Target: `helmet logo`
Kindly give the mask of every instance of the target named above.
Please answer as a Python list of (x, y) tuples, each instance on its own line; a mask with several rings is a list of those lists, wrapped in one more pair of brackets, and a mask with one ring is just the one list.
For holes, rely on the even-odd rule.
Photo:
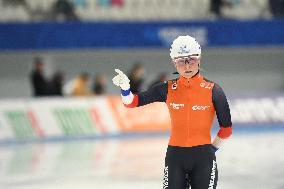
[(180, 54), (189, 53), (190, 49), (189, 48), (188, 49), (186, 45), (182, 45), (181, 47), (180, 45), (180, 51), (179, 49), (178, 54)]

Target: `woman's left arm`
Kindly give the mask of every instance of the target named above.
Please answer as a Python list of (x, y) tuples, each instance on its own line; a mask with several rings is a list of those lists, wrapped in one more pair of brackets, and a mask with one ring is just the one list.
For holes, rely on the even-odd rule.
[(215, 83), (213, 89), (212, 94), (212, 98), (216, 113), (220, 128), (217, 134), (212, 143), (213, 147), (215, 147), (217, 151), (227, 139), (229, 139), (232, 134), (232, 126), (230, 110), (228, 102), (226, 96), (224, 92), (220, 86), (216, 84)]

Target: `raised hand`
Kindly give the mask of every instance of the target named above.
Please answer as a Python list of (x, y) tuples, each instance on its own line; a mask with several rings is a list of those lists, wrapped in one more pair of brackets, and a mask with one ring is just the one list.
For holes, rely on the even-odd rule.
[(128, 90), (130, 89), (130, 85), (129, 82), (130, 82), (129, 78), (120, 70), (119, 69), (115, 69), (115, 71), (117, 74), (114, 78), (113, 76), (112, 82), (113, 80), (114, 85), (118, 86), (123, 90)]

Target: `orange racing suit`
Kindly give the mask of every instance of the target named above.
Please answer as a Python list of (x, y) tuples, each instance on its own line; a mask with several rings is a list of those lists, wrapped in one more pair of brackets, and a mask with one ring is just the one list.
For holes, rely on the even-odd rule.
[[(192, 78), (188, 79), (182, 77), (162, 83), (156, 85), (146, 91), (134, 95), (131, 103), (124, 105), (131, 108), (148, 104), (154, 102), (166, 102), (168, 107), (171, 119), (171, 128), (169, 144), (165, 161), (164, 180), (164, 189), (184, 189), (190, 185), (192, 189), (215, 189), (217, 185), (218, 174), (215, 151), (211, 144), (211, 130), (216, 112), (220, 128), (217, 136), (222, 139), (228, 138), (232, 132), (232, 126), (229, 106), (225, 95), (220, 86), (206, 79), (199, 73)], [(122, 97), (127, 96), (127, 93), (122, 93)]]
[(171, 136), (168, 144), (174, 146), (187, 147), (196, 146), (206, 144), (211, 144), (211, 129), (213, 122), (216, 113), (220, 127), (218, 134), (219, 138), (226, 138), (230, 136), (232, 132), (232, 126), (229, 106), (225, 95), (220, 86), (204, 78), (201, 74), (198, 74), (192, 78), (188, 79), (181, 77), (178, 79), (168, 81), (164, 83), (157, 84), (148, 90), (134, 95), (133, 102), (124, 106), (131, 108), (148, 104), (154, 102), (166, 102), (170, 113), (171, 121)]

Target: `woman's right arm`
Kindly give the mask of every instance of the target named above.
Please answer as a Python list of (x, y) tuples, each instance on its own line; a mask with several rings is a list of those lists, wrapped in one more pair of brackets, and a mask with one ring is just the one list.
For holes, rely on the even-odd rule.
[(122, 100), (125, 106), (131, 108), (137, 107), (149, 104), (155, 102), (166, 102), (167, 92), (168, 85), (167, 82), (161, 82), (148, 89), (147, 91), (141, 92), (137, 94), (133, 94), (132, 95), (131, 90), (128, 95), (125, 96), (124, 94), (120, 95), (122, 96)]
[(126, 107), (131, 108), (132, 108), (145, 105), (150, 103), (157, 102), (166, 102), (168, 83), (166, 82), (162, 82), (157, 84), (150, 88), (146, 91), (136, 94), (133, 94), (130, 90), (130, 81), (126, 75), (121, 71), (117, 69), (114, 70), (118, 73), (117, 74), (112, 80), (115, 85), (120, 87), (121, 89), (121, 95), (123, 103)]

